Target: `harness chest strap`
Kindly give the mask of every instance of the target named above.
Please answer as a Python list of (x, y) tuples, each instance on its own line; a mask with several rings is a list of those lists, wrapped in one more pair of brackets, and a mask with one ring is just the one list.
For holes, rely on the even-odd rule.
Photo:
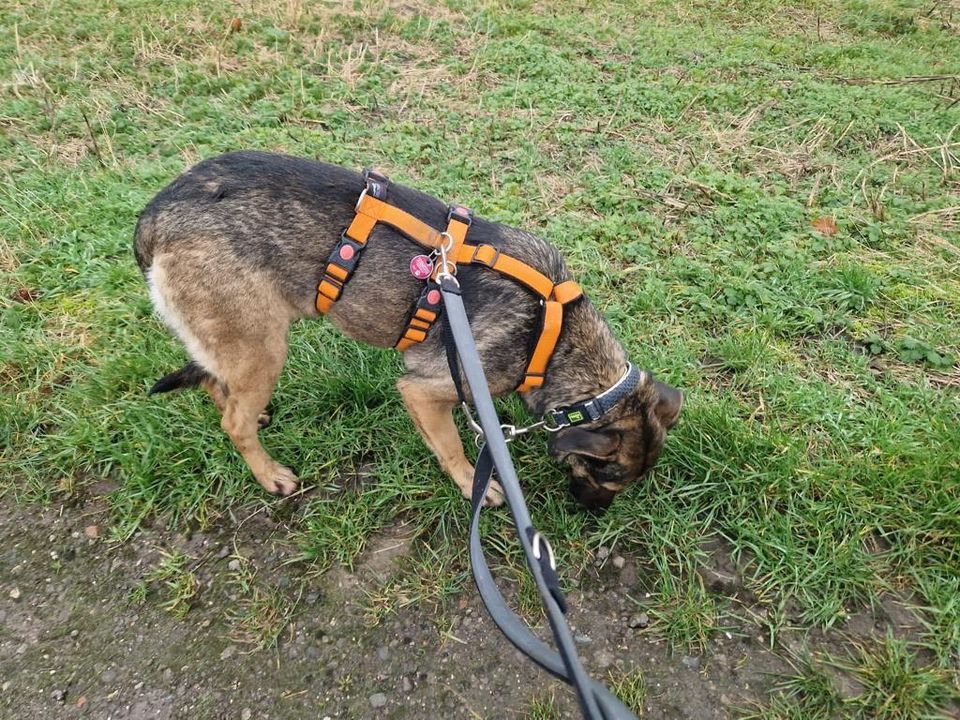
[[(356, 204), (356, 215), (332, 253), (318, 288), (316, 303), (317, 311), (324, 315), (340, 297), (344, 285), (355, 269), (361, 253), (377, 221), (385, 223), (426, 248), (437, 251), (444, 242), (451, 244), (447, 255), (458, 265), (479, 264), (520, 283), (539, 296), (543, 305), (542, 328), (518, 391), (525, 392), (543, 385), (546, 370), (562, 329), (563, 306), (582, 296), (582, 291), (574, 281), (566, 281), (556, 284), (548, 277), (526, 264), (490, 245), (471, 245), (464, 242), (473, 218), (465, 208), (455, 207), (449, 211), (447, 229), (443, 234), (402, 210), (385, 202), (388, 183), (386, 177), (374, 170), (364, 170), (364, 179), (367, 186)], [(436, 282), (439, 266), (427, 282), (406, 329), (395, 347), (402, 351), (424, 340), (439, 314), (440, 294)]]
[[(406, 328), (395, 346), (398, 351), (404, 351), (425, 340), (433, 324), (439, 316), (441, 299), (440, 288), (437, 278), (441, 270), (441, 264), (437, 263), (430, 277), (426, 282)], [(450, 257), (457, 258), (464, 244), (467, 232), (472, 223), (472, 215), (468, 209), (458, 206), (449, 208), (446, 233), (441, 236), (441, 242), (446, 241), (450, 246), (447, 252)]]

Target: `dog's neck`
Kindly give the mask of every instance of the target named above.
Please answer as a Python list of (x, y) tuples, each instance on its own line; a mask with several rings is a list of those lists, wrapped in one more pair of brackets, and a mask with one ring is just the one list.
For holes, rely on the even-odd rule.
[(549, 365), (544, 385), (523, 395), (525, 402), (532, 412), (539, 415), (550, 409), (564, 406), (596, 396), (616, 383), (622, 375), (627, 363), (626, 352), (614, 337), (607, 323), (586, 297), (564, 312), (562, 333)]

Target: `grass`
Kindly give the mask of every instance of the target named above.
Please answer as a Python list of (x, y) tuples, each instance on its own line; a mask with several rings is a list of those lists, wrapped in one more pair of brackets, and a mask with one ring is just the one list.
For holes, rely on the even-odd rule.
[[(636, 361), (687, 392), (686, 408), (653, 478), (625, 493), (602, 519), (587, 518), (571, 508), (560, 472), (544, 459), (543, 438), (523, 438), (514, 451), (535, 517), (558, 549), (568, 587), (601, 543), (649, 557), (656, 626), (677, 645), (704, 645), (717, 627), (718, 602), (692, 577), (701, 545), (716, 534), (730, 542), (759, 605), (802, 626), (831, 628), (887, 592), (914, 600), (926, 628), (900, 687), (920, 682), (937, 701), (956, 691), (960, 644), (960, 379), (959, 18), (948, 2), (878, 0), (542, 4), (526, 2), (244, 3), (37, 1), (4, 4), (0, 39), (0, 491), (21, 501), (59, 503), (106, 476), (121, 486), (111, 497), (115, 537), (128, 537), (148, 518), (210, 525), (260, 493), (217, 425), (215, 411), (199, 393), (147, 400), (149, 382), (183, 362), (184, 354), (155, 320), (129, 245), (138, 211), (161, 186), (197, 159), (237, 148), (269, 148), (350, 165), (379, 164), (395, 178), (501, 221), (533, 229), (557, 243)], [(373, 533), (402, 517), (413, 525), (419, 545), (462, 557), (467, 508), (412, 431), (393, 386), (401, 359), (342, 339), (324, 322), (297, 327), (264, 444), (320, 490), (307, 498), (298, 531), (303, 556), (318, 568), (354, 561)], [(444, 598), (463, 585), (463, 565), (451, 561), (429, 578), (408, 581), (409, 598)], [(510, 577), (521, 572), (502, 513), (484, 521)], [(932, 705), (895, 691), (888, 701), (861, 700), (893, 717), (922, 717)], [(865, 673), (889, 648), (850, 661)]]
[(159, 606), (176, 617), (181, 618), (186, 616), (193, 604), (200, 589), (200, 582), (190, 566), (194, 559), (179, 551), (169, 553), (163, 552), (159, 563), (147, 573), (143, 580), (133, 586), (129, 593), (130, 602), (140, 604), (144, 603), (152, 590), (158, 590), (163, 599)]

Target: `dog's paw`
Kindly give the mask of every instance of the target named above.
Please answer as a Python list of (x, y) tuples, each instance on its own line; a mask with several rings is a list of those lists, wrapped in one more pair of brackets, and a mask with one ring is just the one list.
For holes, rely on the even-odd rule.
[(272, 495), (283, 497), (287, 497), (296, 491), (299, 485), (299, 480), (295, 474), (288, 468), (277, 463), (270, 471), (257, 479), (266, 491)]
[(259, 414), (257, 420), (258, 428), (261, 429), (266, 428), (270, 424), (272, 417), (269, 413), (263, 412)]
[(484, 497), (484, 507), (500, 507), (504, 502), (504, 496), (502, 488), (498, 482), (492, 480), (489, 485)]

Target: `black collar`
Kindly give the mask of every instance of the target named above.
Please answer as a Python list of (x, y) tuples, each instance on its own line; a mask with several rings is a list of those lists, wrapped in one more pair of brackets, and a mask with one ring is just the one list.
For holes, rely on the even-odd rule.
[(546, 422), (545, 429), (553, 432), (578, 425), (597, 421), (646, 379), (647, 373), (636, 368), (632, 363), (628, 362), (625, 372), (615, 384), (600, 394), (590, 399), (566, 406), (549, 410), (544, 414), (543, 418)]

